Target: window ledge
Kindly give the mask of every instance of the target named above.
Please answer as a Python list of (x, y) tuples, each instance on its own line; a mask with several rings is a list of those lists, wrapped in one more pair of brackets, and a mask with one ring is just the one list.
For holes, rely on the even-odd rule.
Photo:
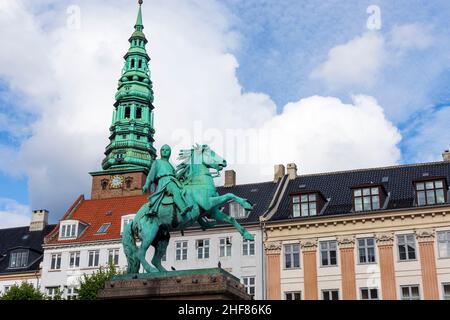
[(48, 272), (61, 272), (61, 269), (51, 269), (53, 270), (48, 270)]

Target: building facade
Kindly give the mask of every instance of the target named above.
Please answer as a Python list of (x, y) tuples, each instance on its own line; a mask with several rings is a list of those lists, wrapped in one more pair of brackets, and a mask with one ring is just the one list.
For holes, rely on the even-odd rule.
[(283, 198), (277, 210), (266, 215), (262, 218), (267, 266), (267, 299), (390, 299), (450, 299), (450, 210), (449, 197), (450, 163), (447, 150), (441, 162), (358, 170), (301, 176), (293, 175), (286, 184)]
[(32, 218), (30, 226), (19, 227), (15, 228), (0, 229), (0, 296), (8, 292), (13, 285), (19, 285), (23, 282), (27, 282), (31, 284), (36, 288), (40, 288), (41, 284), (41, 266), (43, 258), (43, 250), (42, 246), (43, 240), (46, 234), (56, 226), (54, 225), (48, 225), (48, 211), (44, 210), (37, 210), (32, 212)]

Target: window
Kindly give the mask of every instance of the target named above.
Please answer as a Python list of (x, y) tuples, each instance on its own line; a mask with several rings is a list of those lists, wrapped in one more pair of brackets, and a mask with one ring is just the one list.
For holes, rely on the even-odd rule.
[(375, 242), (374, 238), (364, 238), (362, 239), (358, 239), (359, 264), (360, 263), (374, 263), (375, 261)]
[(96, 251), (89, 251), (88, 254), (89, 259), (88, 260), (88, 267), (95, 267), (99, 266), (99, 250), (94, 250)]
[(61, 267), (61, 253), (57, 254), (52, 254), (51, 259), (51, 263), (50, 270), (59, 270)]
[(322, 290), (322, 300), (339, 300), (339, 290), (337, 289), (329, 289), (325, 290)]
[(10, 253), (10, 259), (9, 268), (19, 268), (26, 267), (28, 264), (28, 259), (29, 251), (27, 250), (17, 250)]
[(135, 60), (133, 59), (131, 59), (131, 68), (134, 68), (135, 66)]
[(67, 300), (76, 300), (78, 296), (78, 289), (74, 287), (69, 287), (68, 289), (67, 287), (67, 292), (66, 296)]
[(444, 180), (435, 180), (437, 181), (419, 182), (415, 183), (416, 193), (416, 199), (417, 205), (421, 206), (426, 205), (441, 204), (446, 202), (445, 197), (446, 197), (444, 187)]
[(376, 288), (361, 288), (361, 299), (364, 300), (377, 300), (379, 299), (378, 294), (378, 289)]
[(448, 283), (444, 284), (443, 285), (443, 299), (446, 300), (450, 300), (450, 284)]
[(142, 117), (142, 108), (138, 107), (136, 110), (136, 119), (141, 119)]
[(188, 242), (186, 241), (178, 241), (180, 242), (176, 242), (176, 260), (178, 261), (183, 260), (187, 260), (187, 254)]
[(243, 240), (243, 255), (246, 256), (254, 256), (255, 254), (255, 241)]
[(196, 244), (197, 250), (197, 258), (200, 259), (208, 259), (209, 257), (209, 239), (205, 239), (207, 240), (197, 240)]
[(106, 232), (110, 225), (110, 223), (106, 223), (102, 225), (97, 232), (97, 234), (102, 234), (106, 233)]
[(305, 194), (307, 195), (294, 196), (292, 197), (293, 205), (293, 217), (297, 217), (301, 216), (303, 217), (312, 216), (316, 216), (317, 214), (317, 198), (316, 194)]
[(69, 268), (76, 268), (80, 266), (80, 252), (72, 252), (70, 253), (69, 264)]
[(321, 264), (323, 266), (333, 266), (337, 265), (337, 242), (335, 241), (322, 241), (324, 242), (320, 242)]
[(220, 257), (226, 257), (231, 256), (231, 245), (232, 247), (231, 237), (227, 237), (225, 238), (221, 238), (219, 241), (219, 247)]
[(298, 268), (300, 267), (300, 245), (298, 244), (286, 244), (288, 245), (284, 245), (284, 263), (285, 269), (289, 269)]
[(354, 211), (368, 211), (380, 209), (380, 200), (379, 187), (369, 187), (371, 188), (353, 189), (354, 203)]
[(414, 234), (409, 234), (405, 235), (399, 235), (397, 236), (398, 246), (399, 260), (402, 261), (414, 260), (416, 259), (415, 238)]
[(299, 291), (297, 292), (285, 292), (285, 300), (301, 300), (301, 292)]
[(135, 216), (135, 214), (131, 214), (131, 215), (122, 216), (121, 229), (121, 234), (122, 234), (125, 227), (126, 226), (131, 222), (132, 222)]
[(60, 238), (72, 238), (76, 237), (77, 225), (76, 223), (73, 223), (69, 224), (63, 224), (61, 225)]
[(140, 59), (138, 64), (138, 68), (141, 69), (142, 67), (142, 60)]
[(244, 207), (242, 207), (239, 203), (235, 202), (230, 202), (230, 215), (236, 219), (243, 219), (247, 218), (248, 215), (247, 212)]
[(4, 292), (5, 294), (8, 293), (11, 287), (9, 286), (4, 286)]
[(252, 296), (256, 295), (255, 294), (255, 277), (253, 276), (249, 277), (243, 277), (243, 283), (245, 287), (248, 294)]
[(130, 107), (126, 107), (125, 110), (125, 118), (128, 118), (126, 119), (130, 118), (131, 111)]
[(102, 190), (106, 190), (107, 186), (108, 188), (109, 181), (107, 180), (102, 180), (101, 183)]
[(48, 295), (49, 299), (54, 300), (56, 296), (60, 295), (60, 287), (56, 287), (58, 286), (54, 287), (46, 287), (47, 297)]
[(402, 300), (420, 300), (419, 286), (417, 285), (411, 285), (409, 286), (402, 286), (401, 289)]
[(116, 266), (119, 265), (119, 249), (112, 249), (108, 250), (108, 264), (110, 265), (112, 264)]
[(443, 232), (437, 232), (438, 249), (440, 258), (449, 258), (450, 256), (450, 231), (445, 231)]

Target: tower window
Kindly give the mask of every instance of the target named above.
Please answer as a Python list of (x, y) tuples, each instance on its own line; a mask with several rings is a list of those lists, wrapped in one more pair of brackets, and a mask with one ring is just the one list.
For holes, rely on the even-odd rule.
[(139, 60), (139, 65), (138, 63), (140, 69), (141, 67), (142, 69), (142, 60)]
[(102, 190), (106, 190), (106, 189), (108, 185), (108, 180), (102, 180), (101, 184)]
[(125, 110), (125, 118), (130, 118), (131, 111), (130, 107), (126, 107)]
[(135, 61), (133, 58), (131, 61), (131, 68), (134, 68), (135, 66)]
[(141, 119), (142, 117), (142, 108), (137, 108), (136, 111), (136, 119)]

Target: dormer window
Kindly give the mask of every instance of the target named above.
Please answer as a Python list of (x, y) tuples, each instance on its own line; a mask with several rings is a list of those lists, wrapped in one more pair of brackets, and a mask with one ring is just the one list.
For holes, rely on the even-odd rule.
[(311, 192), (309, 193), (292, 195), (292, 217), (300, 217), (317, 216), (320, 212), (326, 202), (323, 196), (318, 192)]
[(60, 233), (60, 238), (63, 239), (72, 239), (77, 237), (78, 222), (68, 221), (66, 221), (61, 224)]
[(230, 205), (230, 216), (231, 216), (236, 219), (244, 219), (248, 217), (248, 213), (245, 209), (245, 208), (240, 205), (240, 204), (236, 202), (232, 202), (228, 205)]
[(27, 266), (28, 265), (28, 261), (29, 251), (27, 250), (18, 250), (11, 252), (10, 257), (9, 268), (22, 268)]
[(353, 189), (353, 207), (355, 212), (366, 211), (379, 210), (382, 206), (382, 202), (386, 196), (379, 186), (371, 186), (369, 187), (357, 188)]
[(446, 202), (446, 195), (445, 180), (434, 180), (432, 181), (423, 181), (415, 183), (416, 197), (416, 202), (418, 206), (432, 205), (437, 204), (442, 204)]
[(127, 225), (132, 222), (135, 216), (135, 214), (132, 214), (128, 215), (122, 216), (121, 229), (121, 234), (122, 234), (125, 227)]

